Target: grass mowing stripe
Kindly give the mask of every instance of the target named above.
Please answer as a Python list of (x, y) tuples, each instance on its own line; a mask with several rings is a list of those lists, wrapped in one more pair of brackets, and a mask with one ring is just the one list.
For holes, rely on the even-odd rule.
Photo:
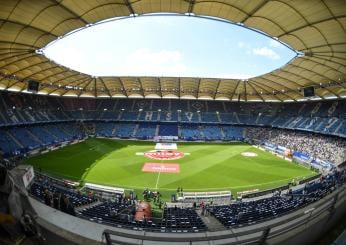
[[(195, 143), (178, 142), (178, 151), (192, 153), (184, 158), (164, 162), (180, 164), (181, 172), (176, 174), (146, 173), (141, 171), (143, 164), (149, 161), (145, 156), (138, 156), (135, 152), (146, 152), (154, 149), (155, 142), (141, 142), (121, 140), (89, 139), (84, 142), (74, 145), (67, 146), (62, 149), (38, 156), (25, 159), (25, 162), (41, 168), (43, 172), (51, 173), (75, 180), (119, 187), (138, 189), (153, 188), (161, 190), (174, 191), (180, 185), (184, 190), (201, 191), (223, 190), (227, 189), (236, 190), (250, 188), (266, 189), (286, 184), (293, 179), (310, 176), (316, 173), (293, 163), (290, 163), (267, 152), (261, 151), (247, 144), (241, 143)], [(250, 158), (242, 156), (241, 153), (251, 151), (259, 156)], [(149, 160), (153, 163), (164, 163), (161, 161)]]

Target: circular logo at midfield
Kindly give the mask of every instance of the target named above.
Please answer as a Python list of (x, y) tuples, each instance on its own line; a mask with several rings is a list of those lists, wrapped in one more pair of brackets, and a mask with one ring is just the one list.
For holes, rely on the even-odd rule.
[(152, 151), (146, 152), (145, 151), (144, 156), (151, 159), (160, 160), (174, 160), (179, 159), (183, 157), (184, 157), (184, 153), (179, 151), (173, 151), (164, 150), (160, 151)]

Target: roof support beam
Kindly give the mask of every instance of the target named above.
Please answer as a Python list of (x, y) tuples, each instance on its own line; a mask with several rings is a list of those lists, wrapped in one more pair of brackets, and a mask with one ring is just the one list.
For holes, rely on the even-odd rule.
[[(335, 20), (335, 17), (332, 17), (324, 19), (318, 21), (310, 22), (309, 24), (300, 26), (293, 29), (289, 30), (290, 31), (279, 35), (278, 38), (282, 38), (281, 37), (292, 32), (294, 32), (306, 27), (310, 26), (314, 26), (314, 25), (322, 23), (327, 21), (334, 20)], [(346, 15), (341, 15), (343, 16), (337, 16), (341, 18), (342, 18), (346, 17)], [(315, 26), (314, 28), (316, 28)]]
[[(42, 78), (42, 79), (39, 80), (43, 83), (48, 83), (48, 81), (44, 81), (52, 77), (55, 77), (61, 74), (67, 73), (72, 71), (68, 70), (65, 69), (61, 71), (47, 76)], [(30, 76), (33, 75), (32, 73)], [(56, 66), (55, 68), (57, 68)]]
[[(27, 28), (31, 28), (31, 29), (47, 34), (45, 35), (50, 35), (56, 37), (58, 37), (54, 34), (50, 33), (47, 31), (43, 29), (30, 25), (32, 23), (26, 24), (18, 21), (10, 20), (6, 20), (0, 19), (0, 22), (4, 22), (0, 25), (2, 25), (6, 23), (15, 24), (13, 25), (18, 25), (22, 26), (21, 30), (17, 32), (17, 33), (16, 37), (15, 37), (13, 42), (15, 43), (18, 37), (23, 30)], [(37, 16), (33, 17), (36, 18), (36, 17)]]
[(131, 14), (134, 15), (135, 13), (135, 12), (131, 4), (128, 0), (124, 0), (124, 2), (128, 9)]
[[(79, 79), (83, 81), (81, 82), (80, 82), (73, 87), (77, 87), (89, 80), (90, 78), (89, 77), (87, 78)], [(68, 90), (66, 89), (67, 90), (63, 92), (60, 96), (62, 96), (69, 92), (70, 91), (72, 90)], [(53, 92), (58, 90), (62, 88), (58, 88), (54, 90), (49, 93), (53, 93)], [(74, 90), (76, 90), (75, 88)]]
[[(260, 94), (250, 82), (246, 81), (244, 82), (247, 83), (255, 92), (258, 97), (264, 102), (265, 100), (264, 99)], [(278, 99), (281, 101), (283, 100)]]
[(178, 79), (178, 97), (181, 98), (181, 78), (180, 77), (176, 78)]
[[(293, 85), (298, 87), (296, 88), (302, 88), (300, 87), (304, 86), (292, 80), (290, 80), (284, 77), (277, 75), (273, 73), (271, 73), (270, 76), (276, 77), (276, 78), (284, 80), (285, 82), (295, 84)], [(293, 89), (285, 85), (283, 84), (285, 83), (279, 83), (273, 80), (268, 78), (269, 74), (268, 76), (260, 77), (260, 78), (268, 81), (279, 86), (286, 88), (288, 90), (293, 90)], [(281, 70), (281, 72), (286, 72), (282, 70)], [(273, 87), (270, 88), (274, 89)], [(270, 87), (269, 85), (268, 87)]]
[(196, 97), (198, 100), (200, 91), (201, 78), (199, 78), (198, 82), (197, 93)]
[[(258, 87), (263, 90), (268, 94), (272, 94), (277, 100), (284, 101), (282, 100), (277, 96), (276, 96), (275, 92), (273, 95), (272, 90), (270, 91), (267, 89), (263, 87), (266, 87), (266, 85), (256, 80), (257, 81), (251, 80), (253, 81), (249, 81)], [(282, 93), (282, 94), (291, 99), (294, 101), (296, 101), (296, 99), (288, 95), (289, 94)], [(273, 88), (268, 87), (271, 89)]]
[(136, 80), (140, 87), (140, 92), (142, 93), (142, 97), (145, 98), (145, 95), (143, 85), (141, 79), (137, 77)]
[(345, 27), (343, 25), (339, 20), (339, 16), (338, 15), (338, 19), (334, 14), (329, 7), (325, 2), (324, 0), (320, 1), (322, 2), (328, 11), (329, 13), (333, 18), (337, 23), (338, 21), (339, 26), (343, 29), (344, 33), (346, 33)]
[(327, 67), (330, 69), (335, 71), (336, 72), (341, 74), (342, 76), (343, 72), (340, 71), (333, 67), (317, 61), (314, 59), (318, 59), (319, 61), (319, 58), (316, 58), (312, 56), (313, 57), (307, 57), (305, 56), (300, 58), (307, 60), (316, 64), (317, 65), (319, 65)]
[[(81, 75), (82, 74), (76, 73), (74, 73), (70, 75), (57, 80), (51, 83), (45, 82), (45, 84), (46, 84), (43, 88), (52, 86), (56, 84), (61, 81), (69, 79), (69, 78)], [(71, 72), (70, 70), (69, 72)], [(63, 71), (62, 73), (64, 73)]]
[[(321, 74), (311, 70), (309, 70), (301, 66), (297, 66), (292, 64), (287, 65), (290, 66), (292, 66), (297, 68), (302, 69), (315, 74), (318, 76), (319, 76), (329, 81), (331, 80), (331, 79)], [(336, 94), (327, 88), (324, 88), (327, 90), (339, 98), (340, 98), (339, 95)], [(319, 86), (320, 85), (319, 83), (307, 78), (306, 79)], [(300, 77), (304, 77), (302, 76), (299, 74)], [(294, 74), (296, 73), (291, 72)]]
[(238, 81), (234, 89), (230, 98), (231, 102), (232, 101), (236, 91), (239, 85), (241, 80), (238, 80)]
[[(43, 88), (40, 89), (41, 92), (44, 88), (53, 87), (54, 87), (56, 88), (51, 91), (47, 93), (49, 94), (49, 95), (54, 92), (61, 89), (61, 86), (55, 86), (57, 85), (53, 86), (54, 85), (50, 86), (47, 86)], [(78, 86), (84, 82), (88, 79), (90, 79), (89, 77), (87, 78), (83, 78), (76, 81), (80, 81), (83, 80), (83, 82), (79, 83), (76, 85), (74, 86)], [(67, 91), (62, 94), (66, 94), (69, 90), (67, 90)]]
[(240, 22), (244, 23), (250, 18), (264, 6), (267, 4), (268, 0), (263, 1), (265, 2), (258, 4), (245, 18)]
[[(50, 61), (43, 61), (41, 62), (40, 62), (33, 64), (29, 66), (27, 66), (14, 72), (10, 74), (7, 74), (11, 76), (16, 74), (17, 73), (29, 68), (37, 65), (43, 64), (48, 62)], [(0, 79), (0, 81), (4, 80), (2, 79), (4, 78)]]
[(317, 55), (313, 55), (315, 56), (310, 56), (316, 59), (324, 60), (335, 64), (341, 67), (344, 67), (345, 65), (341, 63), (336, 61), (333, 59), (331, 58), (333, 57), (329, 57), (330, 59), (325, 58), (321, 56), (321, 57)]
[(15, 52), (11, 51), (11, 50), (15, 50), (20, 51), (20, 50), (24, 51), (27, 50), (25, 51), (31, 50), (31, 51), (34, 49), (24, 48), (18, 48), (12, 47), (9, 47), (5, 48), (0, 48), (0, 52), (2, 50), (10, 50), (10, 51), (10, 54), (12, 52), (13, 53)]
[[(24, 80), (39, 73), (44, 72), (49, 70), (58, 68), (59, 66), (57, 65), (55, 66), (53, 66), (39, 71), (31, 74), (27, 76), (26, 76), (23, 78), (21, 79)], [(37, 80), (36, 78), (35, 80)], [(23, 88), (22, 90), (24, 90)], [(40, 83), (41, 85), (41, 82)]]
[(98, 78), (94, 77), (94, 96), (96, 99), (97, 95), (97, 79)]
[(128, 93), (121, 78), (119, 76), (118, 79), (122, 87), (122, 90), (125, 96), (128, 97)]
[[(306, 80), (313, 84), (318, 85), (319, 85), (319, 84), (313, 81), (312, 80), (302, 76), (301, 75), (290, 71), (285, 70), (281, 70), (284, 71), (292, 75), (294, 75), (304, 80)], [(340, 97), (334, 93), (330, 91), (332, 94), (338, 97)], [(320, 96), (318, 97), (322, 98), (324, 97)]]
[(319, 45), (313, 46), (311, 46), (306, 49), (302, 49), (299, 51), (309, 50), (313, 49), (318, 48), (329, 46), (333, 46), (344, 45), (346, 44), (344, 43), (340, 42), (342, 43), (332, 43)]
[(244, 93), (244, 100), (247, 101), (247, 94), (246, 83), (247, 82), (243, 81)]
[(76, 17), (76, 19), (78, 19), (84, 23), (85, 25), (89, 23), (80, 16), (80, 15), (74, 12), (69, 8), (67, 8), (67, 7), (63, 5), (63, 1), (57, 0), (49, 0), (53, 2), (54, 2), (65, 10), (70, 13)]
[(221, 83), (221, 79), (219, 79), (217, 85), (215, 89), (214, 96), (213, 97), (215, 101), (216, 97), (216, 96), (218, 93), (219, 88)]
[(194, 6), (196, 2), (195, 0), (189, 0), (189, 4), (188, 8), (187, 13), (193, 13)]
[(318, 56), (333, 58), (342, 60), (346, 60), (346, 58), (338, 56), (333, 55), (335, 54), (331, 55), (326, 55), (315, 53), (314, 52), (313, 56), (317, 56), (320, 57)]
[[(21, 61), (32, 56), (35, 56), (35, 52), (34, 54), (31, 50), (30, 52), (22, 52), (18, 54), (13, 55), (13, 56), (2, 58), (4, 59), (0, 59), (0, 62), (8, 60), (12, 58), (16, 58), (21, 57), (23, 58), (21, 58), (9, 63), (4, 63), (6, 64), (0, 67), (0, 68), (4, 68), (5, 67)], [(22, 56), (26, 56), (26, 57), (22, 57)]]
[(13, 55), (7, 58), (15, 57), (19, 54), (28, 53), (32, 53), (32, 50), (26, 49), (24, 49), (12, 51), (10, 49), (6, 49), (6, 50), (10, 50), (9, 52), (4, 52), (0, 53), (0, 56), (5, 56), (13, 54), (16, 54), (14, 55)]
[(0, 40), (0, 43), (7, 44), (9, 44), (11, 48), (14, 45), (18, 45), (28, 47), (32, 49), (33, 50), (39, 49), (40, 47), (29, 44), (17, 42), (15, 43), (12, 41), (10, 41)]
[(96, 79), (91, 77), (90, 80), (90, 82), (89, 80), (80, 92), (79, 91), (78, 97), (80, 97), (82, 93), (86, 91), (86, 88)]
[(162, 85), (161, 80), (158, 76), (157, 80), (159, 85), (159, 91), (161, 98), (163, 98)]
[(102, 77), (99, 78), (99, 79), (104, 87), (110, 98), (111, 97), (112, 97), (110, 92), (104, 81)]

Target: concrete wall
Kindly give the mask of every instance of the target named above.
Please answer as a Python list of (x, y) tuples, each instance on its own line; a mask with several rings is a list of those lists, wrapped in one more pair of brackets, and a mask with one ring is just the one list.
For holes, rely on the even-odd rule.
[(196, 244), (200, 245), (209, 244), (256, 244), (264, 242), (268, 244), (293, 244), (297, 245), (302, 244), (312, 244), (317, 240), (344, 215), (346, 214), (346, 184), (328, 196), (304, 208), (280, 217), (268, 221), (245, 227), (215, 232), (191, 233), (159, 233), (131, 230), (116, 228), (91, 222), (62, 213), (47, 206), (35, 200), (30, 198), (30, 201), (38, 214), (38, 223), (47, 231), (54, 233), (54, 235), (62, 237), (74, 244), (99, 244), (102, 238), (102, 235), (105, 230), (114, 244)]

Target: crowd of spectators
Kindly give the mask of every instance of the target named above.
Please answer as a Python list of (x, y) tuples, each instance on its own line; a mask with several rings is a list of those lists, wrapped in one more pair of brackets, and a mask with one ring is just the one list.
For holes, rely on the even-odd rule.
[(277, 217), (306, 206), (324, 197), (328, 194), (339, 188), (342, 184), (346, 182), (346, 170), (337, 171), (335, 170), (326, 175), (308, 183), (303, 187), (295, 190), (289, 189), (287, 193), (281, 194), (281, 192), (275, 192), (272, 197), (263, 198), (251, 201), (244, 201), (240, 200), (229, 205), (214, 206), (210, 207), (210, 213), (216, 217), (225, 227), (233, 227), (249, 225)]
[(316, 159), (317, 158), (338, 164), (344, 162), (346, 159), (346, 140), (342, 138), (325, 136), (306, 132), (301, 132), (281, 129), (267, 128), (261, 128), (258, 127), (254, 128), (247, 128), (247, 137), (250, 138), (255, 139), (260, 142), (269, 142), (278, 145), (286, 147), (291, 150), (296, 151), (307, 153), (311, 156)]
[(65, 194), (58, 191), (54, 191), (53, 193), (47, 189), (45, 189), (44, 192), (44, 202), (45, 204), (61, 211), (67, 213), (71, 215), (75, 215), (75, 212), (74, 207), (71, 203), (69, 199)]
[(38, 174), (33, 183), (30, 187), (30, 193), (35, 197), (43, 202), (47, 205), (51, 207), (72, 215), (75, 215), (75, 207), (77, 207), (95, 202), (96, 200), (94, 197), (80, 193), (80, 192), (74, 189), (69, 187), (65, 184), (55, 180), (51, 178)]

